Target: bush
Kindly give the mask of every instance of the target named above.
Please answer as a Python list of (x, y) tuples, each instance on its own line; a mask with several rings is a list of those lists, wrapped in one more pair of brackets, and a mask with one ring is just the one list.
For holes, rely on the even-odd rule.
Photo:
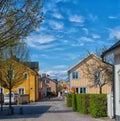
[(106, 117), (107, 115), (107, 95), (105, 94), (67, 94), (67, 98), (66, 101), (67, 107), (72, 107), (73, 110), (79, 112), (83, 114), (89, 114), (93, 117)]
[(72, 94), (67, 94), (66, 99), (66, 103), (67, 107), (72, 107)]
[(93, 117), (106, 117), (107, 115), (107, 95), (105, 94), (93, 94), (95, 95), (90, 95), (90, 115)]
[(76, 94), (72, 94), (72, 108), (75, 112), (77, 109), (77, 105), (76, 98)]
[(76, 96), (77, 100), (76, 103), (77, 101), (77, 111), (83, 114), (88, 114), (89, 112), (89, 95), (87, 94), (79, 94)]

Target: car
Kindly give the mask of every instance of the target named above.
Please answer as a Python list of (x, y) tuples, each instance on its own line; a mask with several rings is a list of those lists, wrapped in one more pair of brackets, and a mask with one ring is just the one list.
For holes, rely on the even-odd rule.
[[(19, 100), (19, 94), (15, 92), (11, 92), (11, 104), (17, 104)], [(4, 97), (4, 104), (9, 104), (10, 100), (9, 99), (10, 94), (8, 93), (6, 93)]]

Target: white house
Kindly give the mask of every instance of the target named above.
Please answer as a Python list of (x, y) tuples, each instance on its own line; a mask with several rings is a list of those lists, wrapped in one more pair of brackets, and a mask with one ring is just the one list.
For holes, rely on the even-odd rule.
[(105, 57), (109, 56), (111, 54), (115, 55), (114, 56), (114, 74), (113, 89), (113, 95), (114, 93), (113, 97), (113, 101), (114, 107), (113, 106), (114, 110), (114, 116), (116, 120), (116, 121), (120, 121), (120, 39), (118, 42), (114, 44), (114, 45), (104, 52), (103, 51), (102, 57), (104, 61)]

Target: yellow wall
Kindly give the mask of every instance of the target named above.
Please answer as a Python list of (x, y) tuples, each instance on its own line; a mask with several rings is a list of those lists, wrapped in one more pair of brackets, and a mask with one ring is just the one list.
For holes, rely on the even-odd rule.
[[(39, 82), (38, 78), (39, 78), (38, 74), (34, 71), (27, 67), (27, 70), (24, 71), (28, 74), (28, 79), (22, 81), (24, 82), (11, 90), (18, 93), (18, 89), (20, 88), (24, 88), (25, 91), (24, 92), (25, 94), (29, 94), (30, 96), (30, 101), (34, 101), (38, 100), (38, 80)], [(5, 94), (9, 92), (9, 90), (4, 88), (4, 92), (3, 93)]]

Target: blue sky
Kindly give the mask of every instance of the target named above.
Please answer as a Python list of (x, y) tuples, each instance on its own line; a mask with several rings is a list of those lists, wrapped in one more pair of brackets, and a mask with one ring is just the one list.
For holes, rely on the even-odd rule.
[(98, 49), (104, 46), (105, 45), (110, 46), (116, 42), (116, 40), (120, 39), (120, 0), (46, 0), (43, 11), (44, 11), (45, 18), (44, 21), (38, 29), (29, 36), (27, 38), (27, 43), (30, 49), (31, 61), (38, 61), (39, 63), (40, 69), (40, 73), (46, 73), (58, 79), (66, 79), (67, 77), (67, 70), (78, 62), (85, 56), (88, 54), (88, 51), (94, 53), (96, 49)]

